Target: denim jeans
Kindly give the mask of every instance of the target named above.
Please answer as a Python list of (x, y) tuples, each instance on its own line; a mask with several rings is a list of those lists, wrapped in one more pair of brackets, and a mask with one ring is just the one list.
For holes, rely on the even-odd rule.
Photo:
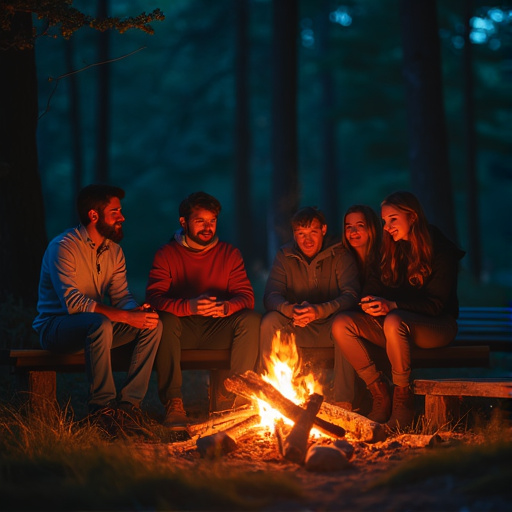
[(432, 316), (399, 309), (395, 309), (386, 315), (375, 317), (362, 312), (344, 312), (337, 315), (333, 322), (333, 337), (345, 356), (360, 376), (368, 386), (377, 380), (379, 376), (376, 366), (369, 353), (366, 344), (371, 343), (384, 348), (391, 365), (392, 379), (394, 384), (402, 387), (410, 384), (411, 365), (410, 348), (411, 343), (421, 348), (436, 348), (448, 345), (455, 337), (457, 333), (457, 322), (451, 315)]
[[(77, 313), (79, 314), (56, 316), (50, 320), (41, 332), (40, 339), (42, 348), (58, 353), (70, 353), (85, 352), (86, 370), (89, 386), (88, 406), (91, 411), (99, 409), (118, 397), (119, 401), (126, 401), (138, 406), (146, 394), (152, 369), (162, 332), (162, 325), (160, 321), (155, 329), (138, 329), (124, 323), (112, 322), (104, 315), (97, 313)], [(124, 383), (117, 395), (111, 364), (111, 349), (134, 341), (134, 347), (129, 368)]]
[(340, 351), (331, 338), (331, 328), (333, 317), (314, 321), (303, 327), (294, 327), (291, 319), (276, 311), (270, 311), (262, 317), (260, 332), (260, 367), (265, 370), (265, 359), (271, 354), (273, 337), (278, 330), (295, 334), (296, 347), (333, 347), (335, 359), (334, 368), (333, 399), (338, 402), (348, 402), (353, 403), (355, 391), (355, 373), (353, 368)]
[(254, 370), (257, 361), (259, 346), (259, 327), (261, 315), (253, 310), (244, 309), (226, 317), (218, 318), (196, 315), (182, 317), (166, 312), (159, 312), (163, 325), (163, 331), (162, 338), (156, 359), (157, 379), (159, 398), (164, 404), (172, 398), (182, 398), (181, 349), (231, 349), (231, 366), (227, 376), (242, 373), (248, 370)]

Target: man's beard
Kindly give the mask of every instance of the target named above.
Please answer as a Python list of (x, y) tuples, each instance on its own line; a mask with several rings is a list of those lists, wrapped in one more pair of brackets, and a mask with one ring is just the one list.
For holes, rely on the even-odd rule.
[[(215, 233), (211, 230), (204, 230), (199, 232), (195, 235), (191, 235), (190, 231), (186, 225), (185, 226), (185, 235), (191, 240), (199, 245), (205, 247), (212, 243), (213, 239), (214, 239)], [(197, 235), (202, 234), (206, 234), (204, 233), (209, 233), (213, 236), (208, 240), (204, 240), (200, 238)]]
[(104, 221), (104, 217), (100, 214), (99, 219), (96, 225), (96, 229), (100, 235), (111, 240), (116, 243), (118, 243), (122, 240), (123, 236), (122, 223), (117, 223), (113, 225), (109, 225)]

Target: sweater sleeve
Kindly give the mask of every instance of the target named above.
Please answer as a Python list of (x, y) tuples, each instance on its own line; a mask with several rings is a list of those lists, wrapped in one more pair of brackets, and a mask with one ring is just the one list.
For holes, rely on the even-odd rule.
[(458, 256), (452, 251), (438, 251), (435, 252), (432, 264), (432, 272), (425, 284), (415, 295), (411, 294), (403, 299), (399, 298), (396, 301), (398, 308), (434, 316), (439, 315), (446, 311), (447, 306), (452, 298), (456, 293), (458, 277)]
[(170, 266), (170, 255), (166, 255), (167, 247), (163, 246), (156, 252), (149, 275), (146, 290), (146, 301), (156, 310), (169, 312), (177, 316), (190, 316), (191, 312), (189, 299), (181, 298), (170, 298), (169, 293), (173, 284), (173, 279)]
[(263, 300), (265, 309), (268, 311), (278, 311), (290, 318), (292, 313), (291, 308), (285, 308), (290, 305), (290, 304), (287, 298), (287, 275), (284, 263), (286, 258), (280, 249), (274, 260), (266, 283)]
[(253, 289), (246, 272), (242, 256), (239, 250), (234, 248), (231, 258), (232, 260), (228, 283), (228, 292), (231, 297), (226, 301), (228, 305), (228, 316), (243, 309), (254, 309), (255, 302)]

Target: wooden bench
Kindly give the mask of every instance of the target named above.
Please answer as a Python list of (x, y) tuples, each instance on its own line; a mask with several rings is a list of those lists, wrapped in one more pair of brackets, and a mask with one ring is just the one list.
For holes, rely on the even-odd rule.
[[(490, 366), (490, 350), (512, 350), (511, 331), (511, 308), (461, 308), (460, 331), (453, 345), (435, 349), (420, 349), (413, 346), (411, 354), (413, 368), (485, 368)], [(19, 389), (31, 392), (30, 396), (39, 397), (55, 400), (56, 394), (56, 373), (85, 372), (84, 354), (55, 354), (44, 350), (2, 349), (0, 353), (0, 364), (10, 366), (17, 379)], [(181, 364), (183, 370), (210, 370), (210, 409), (216, 410), (216, 397), (219, 384), (230, 364), (230, 350), (206, 350), (183, 350)], [(302, 349), (302, 357), (306, 365), (331, 369), (334, 365), (334, 352), (331, 346), (324, 348)], [(112, 349), (112, 364), (114, 371), (127, 371), (130, 357), (130, 345)]]
[(460, 419), (460, 402), (462, 397), (512, 398), (512, 379), (458, 379), (424, 380), (416, 379), (413, 386), (415, 395), (425, 395), (425, 417), (428, 423), (427, 428), (433, 431), (451, 427), (452, 424)]
[[(25, 395), (31, 407), (36, 408), (39, 402), (49, 401), (53, 403), (56, 399), (57, 383), (56, 373), (70, 373), (85, 372), (85, 358), (84, 353), (67, 354), (57, 354), (41, 349), (1, 349), (0, 354), (0, 364), (10, 366), (15, 377), (17, 391)], [(230, 367), (230, 350), (214, 350), (199, 349), (195, 350), (182, 350), (181, 366), (183, 370), (210, 370), (210, 410), (216, 410), (217, 400), (217, 391), (224, 374)], [(112, 367), (114, 371), (126, 371), (129, 365), (132, 348), (130, 344), (112, 349)]]

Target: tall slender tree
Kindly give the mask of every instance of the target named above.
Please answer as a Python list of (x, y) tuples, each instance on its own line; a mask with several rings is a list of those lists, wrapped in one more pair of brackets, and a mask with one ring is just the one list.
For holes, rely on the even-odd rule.
[[(83, 184), (84, 166), (82, 136), (82, 130), (80, 108), (79, 78), (76, 73), (72, 73), (68, 78), (69, 111), (72, 160), (72, 181), (71, 193), (72, 197), (77, 197), (79, 191)], [(73, 38), (65, 42), (65, 58), (67, 69), (72, 70), (74, 67), (73, 59), (74, 53), (74, 45)], [(72, 200), (70, 216), (72, 222), (77, 221), (76, 205)]]
[(27, 307), (35, 305), (41, 260), (47, 242), (43, 201), (40, 177), (38, 171), (38, 157), (36, 141), (36, 131), (38, 116), (37, 87), (35, 53), (33, 48), (13, 45), (14, 41), (30, 38), (32, 34), (32, 13), (14, 13), (9, 30), (0, 29), (0, 68), (2, 72), (0, 83), (0, 284), (0, 302), (9, 297), (22, 300)]
[[(110, 31), (105, 30), (98, 33), (98, 54), (97, 59), (99, 63), (103, 64), (97, 67), (98, 77), (97, 97), (96, 136), (96, 165), (93, 174), (97, 182), (106, 183), (109, 181), (109, 153), (110, 131), (110, 64), (107, 63), (110, 57)], [(109, 12), (109, 0), (98, 0), (98, 8), (97, 15), (98, 19), (107, 19)]]
[(330, 0), (323, 0), (322, 7), (319, 17), (318, 44), (320, 66), (320, 81), (322, 92), (320, 109), (322, 113), (322, 125), (321, 129), (322, 135), (323, 174), (322, 185), (322, 205), (332, 234), (336, 230), (335, 226), (339, 219), (338, 175), (336, 143), (336, 123), (334, 118), (335, 90), (335, 82), (332, 69), (329, 65), (330, 33), (331, 24), (329, 20), (329, 9), (331, 4)]
[(236, 238), (238, 246), (241, 250), (244, 257), (249, 257), (252, 253), (252, 233), (248, 227), (252, 225), (251, 216), (250, 171), (250, 148), (249, 103), (248, 68), (249, 45), (248, 40), (249, 18), (249, 6), (247, 0), (233, 0), (236, 19), (235, 70), (235, 95), (236, 99), (235, 112), (235, 205)]
[(464, 5), (464, 50), (463, 54), (464, 66), (464, 100), (466, 156), (466, 173), (468, 186), (467, 207), (468, 238), (469, 246), (469, 262), (472, 274), (476, 279), (480, 278), (482, 268), (481, 255), (481, 249), (478, 194), (478, 186), (476, 168), (476, 144), (474, 102), (474, 85), (472, 65), (472, 47), (470, 37), (471, 28), (470, 23), (473, 12), (474, 4), (473, 0), (465, 0)]
[(298, 2), (294, 0), (273, 0), (273, 64), (272, 143), (273, 180), (272, 187), (271, 225), (269, 227), (269, 254), (273, 256), (278, 246), (290, 238), (290, 218), (298, 206), (299, 187), (298, 183), (297, 126), (297, 47), (298, 25)]
[(401, 0), (400, 4), (403, 45), (403, 72), (406, 89), (406, 98), (409, 139), (409, 157), (412, 188), (421, 200), (430, 221), (441, 227), (449, 237), (456, 239), (456, 229), (452, 187), (449, 165), (447, 134), (443, 98), (440, 45), (438, 33), (437, 10), (437, 2), (430, 0)]

